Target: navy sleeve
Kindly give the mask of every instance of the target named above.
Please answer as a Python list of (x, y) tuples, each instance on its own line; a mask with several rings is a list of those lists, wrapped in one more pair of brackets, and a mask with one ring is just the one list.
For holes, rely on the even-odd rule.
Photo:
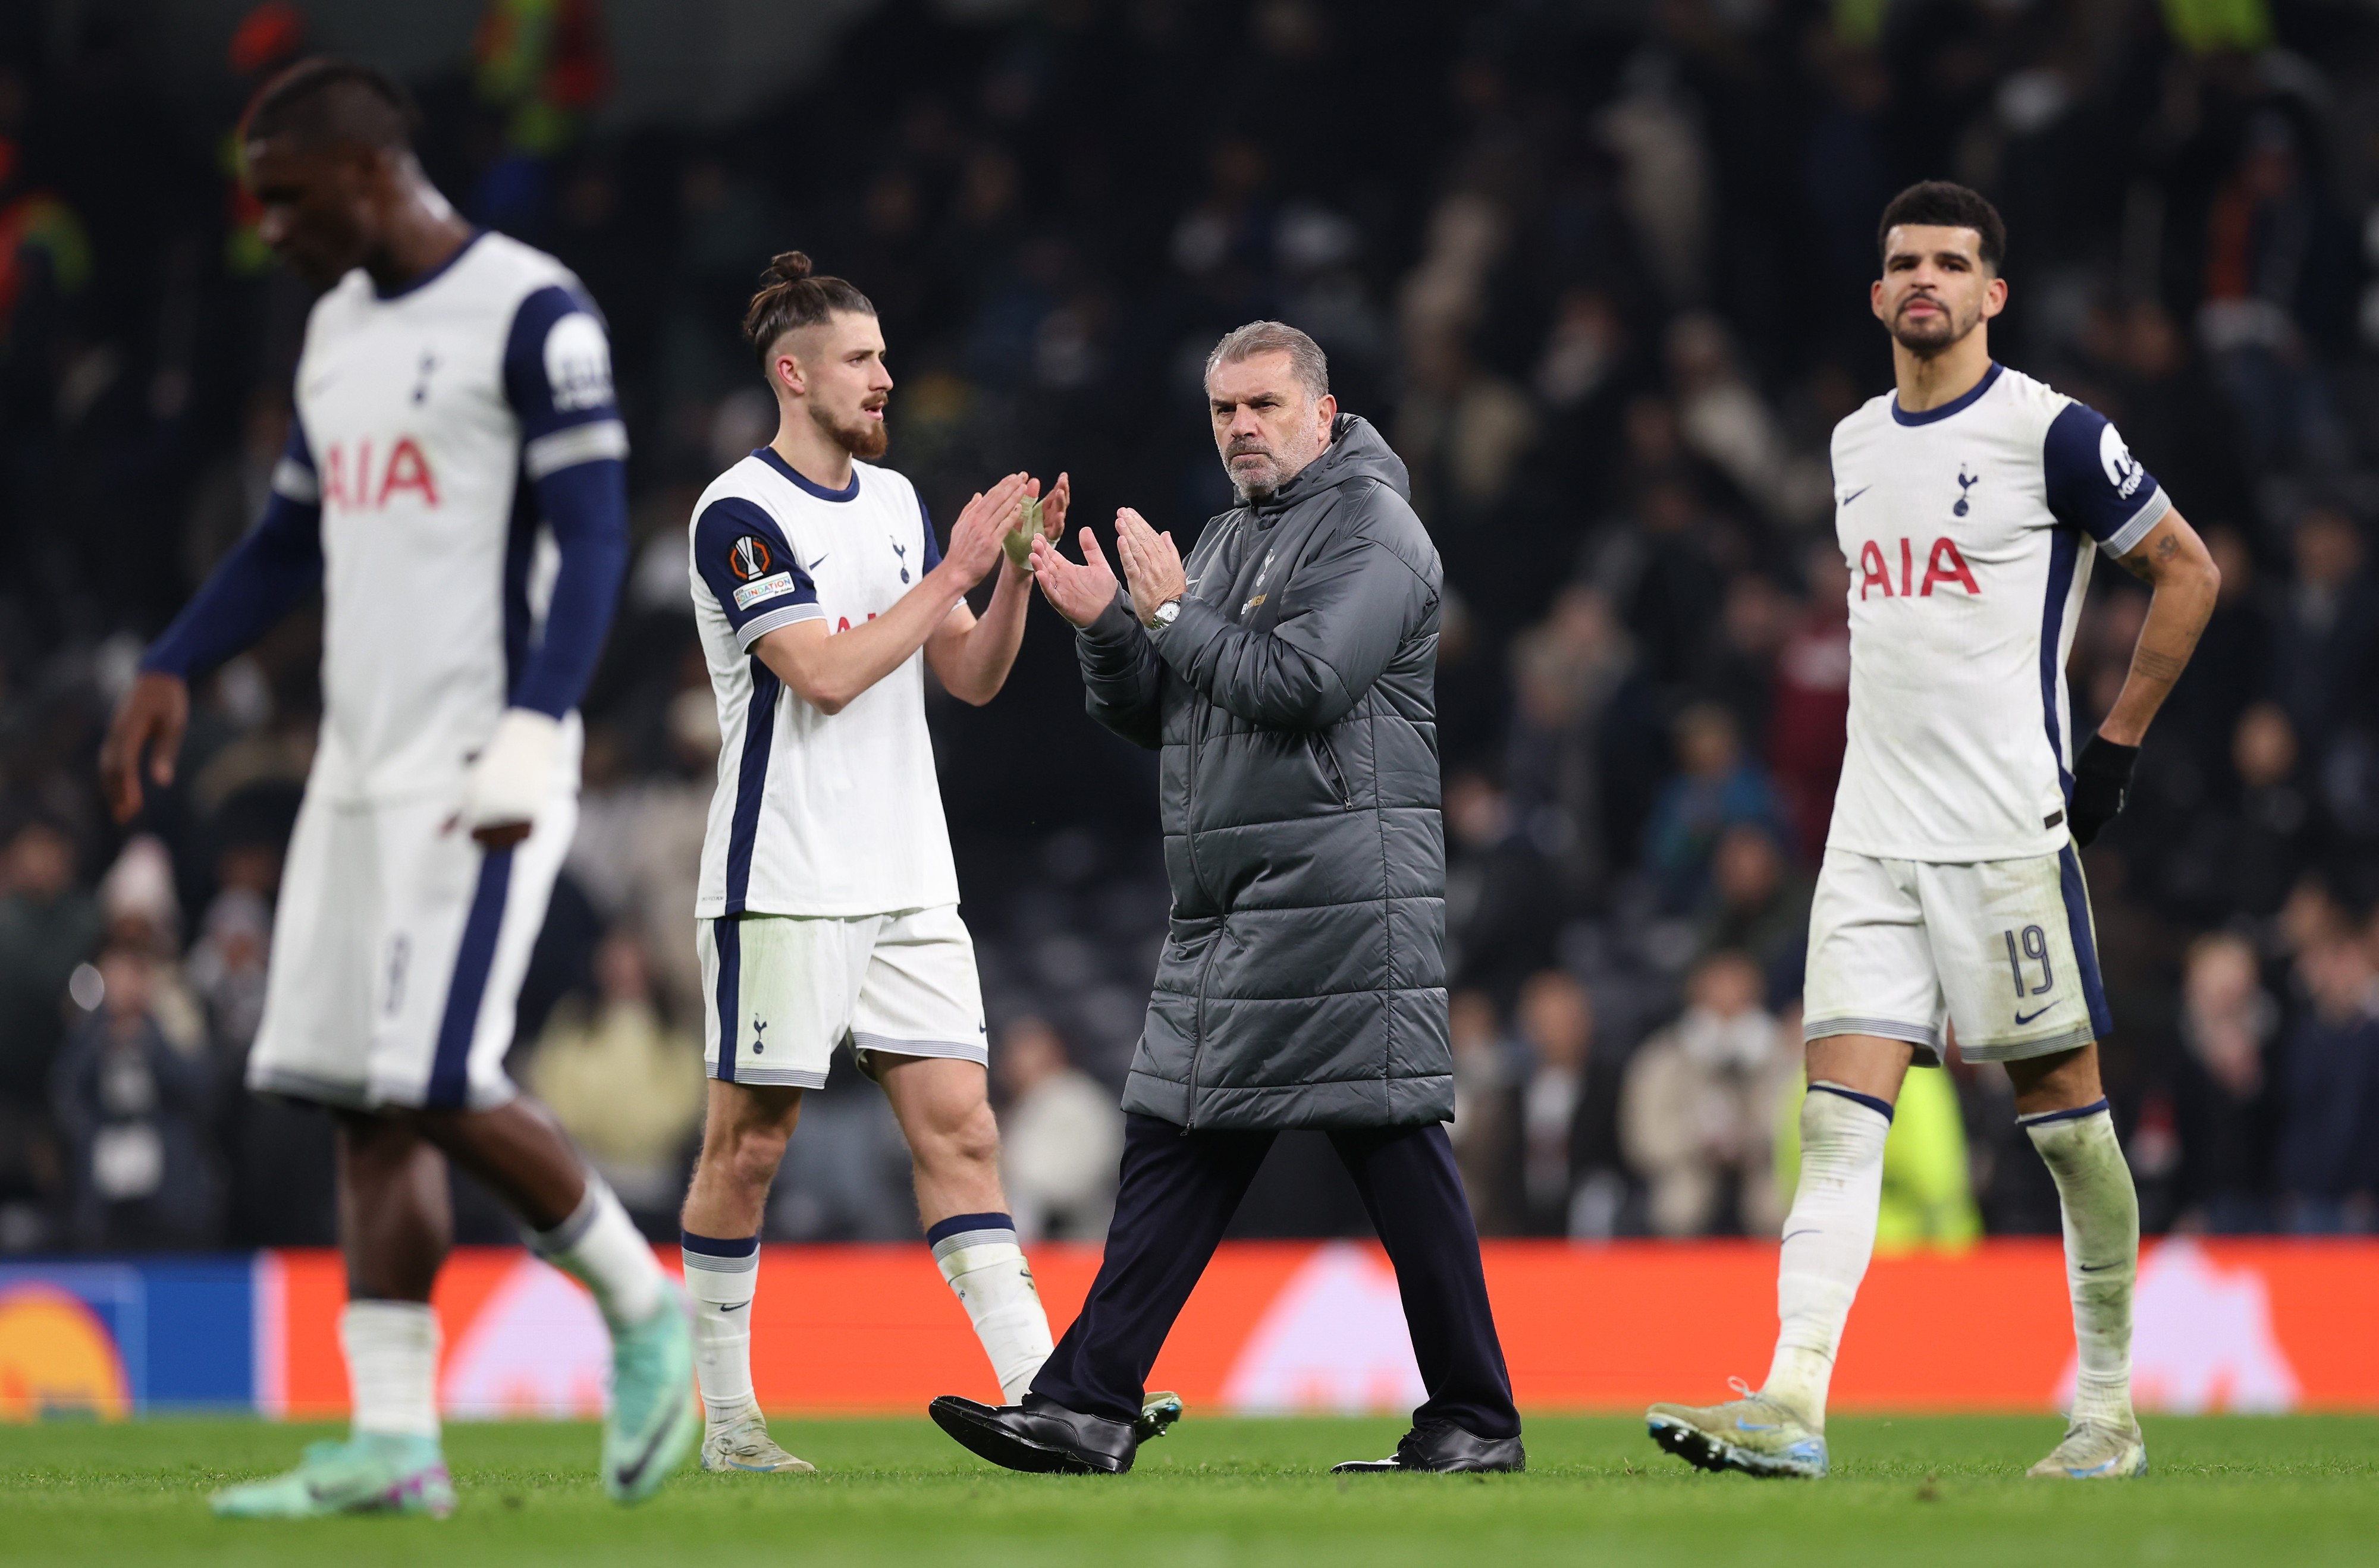
[(2170, 500), (2131, 453), (2112, 424), (2087, 404), (2070, 403), (2052, 421), (2045, 440), (2043, 461), (2048, 507), (2059, 522), (2083, 531), (2114, 557), (2131, 551), (2170, 509)]
[(561, 558), (539, 643), (526, 662), (513, 695), (513, 705), (560, 718), (577, 704), (598, 659), (627, 561), (626, 434), (614, 401), (608, 341), (601, 320), (586, 297), (557, 285), (527, 296), (515, 314), (503, 364), (507, 397), (522, 428), (522, 469), (536, 488), (540, 514), (554, 538)]
[(756, 502), (738, 496), (713, 501), (698, 516), (694, 526), (693, 554), (699, 593), (707, 590), (724, 612), (742, 649), (748, 650), (767, 633), (798, 621), (826, 617), (811, 575), (798, 561), (776, 520)]
[(303, 429), (294, 423), (288, 445), (273, 471), (271, 493), (260, 522), (223, 560), (184, 610), (148, 650), (140, 668), (186, 679), (221, 664), (251, 645), (320, 584), (323, 573), (319, 479)]
[(939, 565), (944, 556), (936, 536), (935, 525), (921, 493), (918, 498), (924, 539), (919, 576)]

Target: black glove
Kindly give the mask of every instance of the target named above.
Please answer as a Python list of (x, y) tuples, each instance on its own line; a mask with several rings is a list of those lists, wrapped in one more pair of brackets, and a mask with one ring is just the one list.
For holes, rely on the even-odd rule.
[(2077, 758), (2069, 815), (2071, 834), (2077, 847), (2087, 848), (2106, 825), (2120, 812), (2126, 802), (2140, 748), (2113, 742), (2095, 733)]

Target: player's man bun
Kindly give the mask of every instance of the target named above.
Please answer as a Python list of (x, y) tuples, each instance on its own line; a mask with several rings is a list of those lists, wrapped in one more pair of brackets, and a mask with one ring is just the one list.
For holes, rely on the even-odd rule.
[(742, 328), (765, 374), (770, 349), (785, 333), (803, 327), (823, 324), (837, 313), (876, 314), (872, 302), (846, 280), (834, 276), (814, 276), (812, 259), (803, 252), (793, 250), (777, 254), (761, 274), (761, 285), (749, 303)]
[(1977, 191), (1953, 182), (1934, 180), (1913, 185), (1895, 196), (1883, 211), (1877, 233), (1879, 259), (1887, 254), (1888, 237), (1892, 228), (1907, 224), (1969, 228), (1977, 232), (1979, 257), (1985, 267), (1996, 275), (2004, 260), (2007, 230), (1996, 208)]

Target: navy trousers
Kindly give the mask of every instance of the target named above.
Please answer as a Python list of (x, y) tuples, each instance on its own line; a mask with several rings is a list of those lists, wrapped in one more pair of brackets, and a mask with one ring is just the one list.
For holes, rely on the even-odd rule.
[[(1185, 1131), (1158, 1118), (1129, 1114), (1117, 1205), (1100, 1268), (1080, 1314), (1032, 1384), (1032, 1394), (1074, 1411), (1121, 1420), (1137, 1419), (1152, 1364), (1274, 1140), (1272, 1131)], [(1514, 1437), (1521, 1429), (1485, 1286), (1477, 1235), (1444, 1128), (1430, 1126), (1332, 1131), (1330, 1140), (1352, 1179), (1394, 1268), (1427, 1399), (1413, 1418), (1447, 1420), (1480, 1438)]]

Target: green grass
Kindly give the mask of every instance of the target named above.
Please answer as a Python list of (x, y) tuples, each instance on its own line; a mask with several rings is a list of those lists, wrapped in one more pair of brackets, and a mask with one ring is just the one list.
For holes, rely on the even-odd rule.
[(1403, 1423), (1365, 1419), (1202, 1420), (1195, 1413), (1124, 1478), (1015, 1477), (973, 1461), (924, 1420), (778, 1421), (779, 1438), (822, 1468), (815, 1478), (681, 1476), (650, 1505), (624, 1512), (605, 1502), (594, 1479), (594, 1429), (567, 1424), (465, 1425), (449, 1429), (448, 1452), (464, 1501), (452, 1521), (365, 1518), (284, 1525), (218, 1523), (203, 1500), (216, 1485), (284, 1468), (316, 1430), (239, 1420), (161, 1419), (116, 1428), (76, 1423), (0, 1428), (0, 1562), (209, 1562), (351, 1568), (375, 1563), (500, 1564), (650, 1562), (950, 1563), (952, 1568), (1357, 1563), (1366, 1567), (1502, 1568), (1539, 1562), (1957, 1568), (1962, 1564), (2372, 1563), (2379, 1550), (2379, 1418), (2342, 1417), (2161, 1419), (2147, 1424), (2154, 1473), (2137, 1483), (2026, 1483), (2021, 1474), (2059, 1435), (2054, 1420), (2035, 1418), (1835, 1419), (1835, 1476), (1815, 1485), (1702, 1476), (1654, 1450), (1632, 1419), (1536, 1417), (1528, 1426), (1529, 1473), (1497, 1478), (1328, 1477), (1331, 1461), (1387, 1452)]

